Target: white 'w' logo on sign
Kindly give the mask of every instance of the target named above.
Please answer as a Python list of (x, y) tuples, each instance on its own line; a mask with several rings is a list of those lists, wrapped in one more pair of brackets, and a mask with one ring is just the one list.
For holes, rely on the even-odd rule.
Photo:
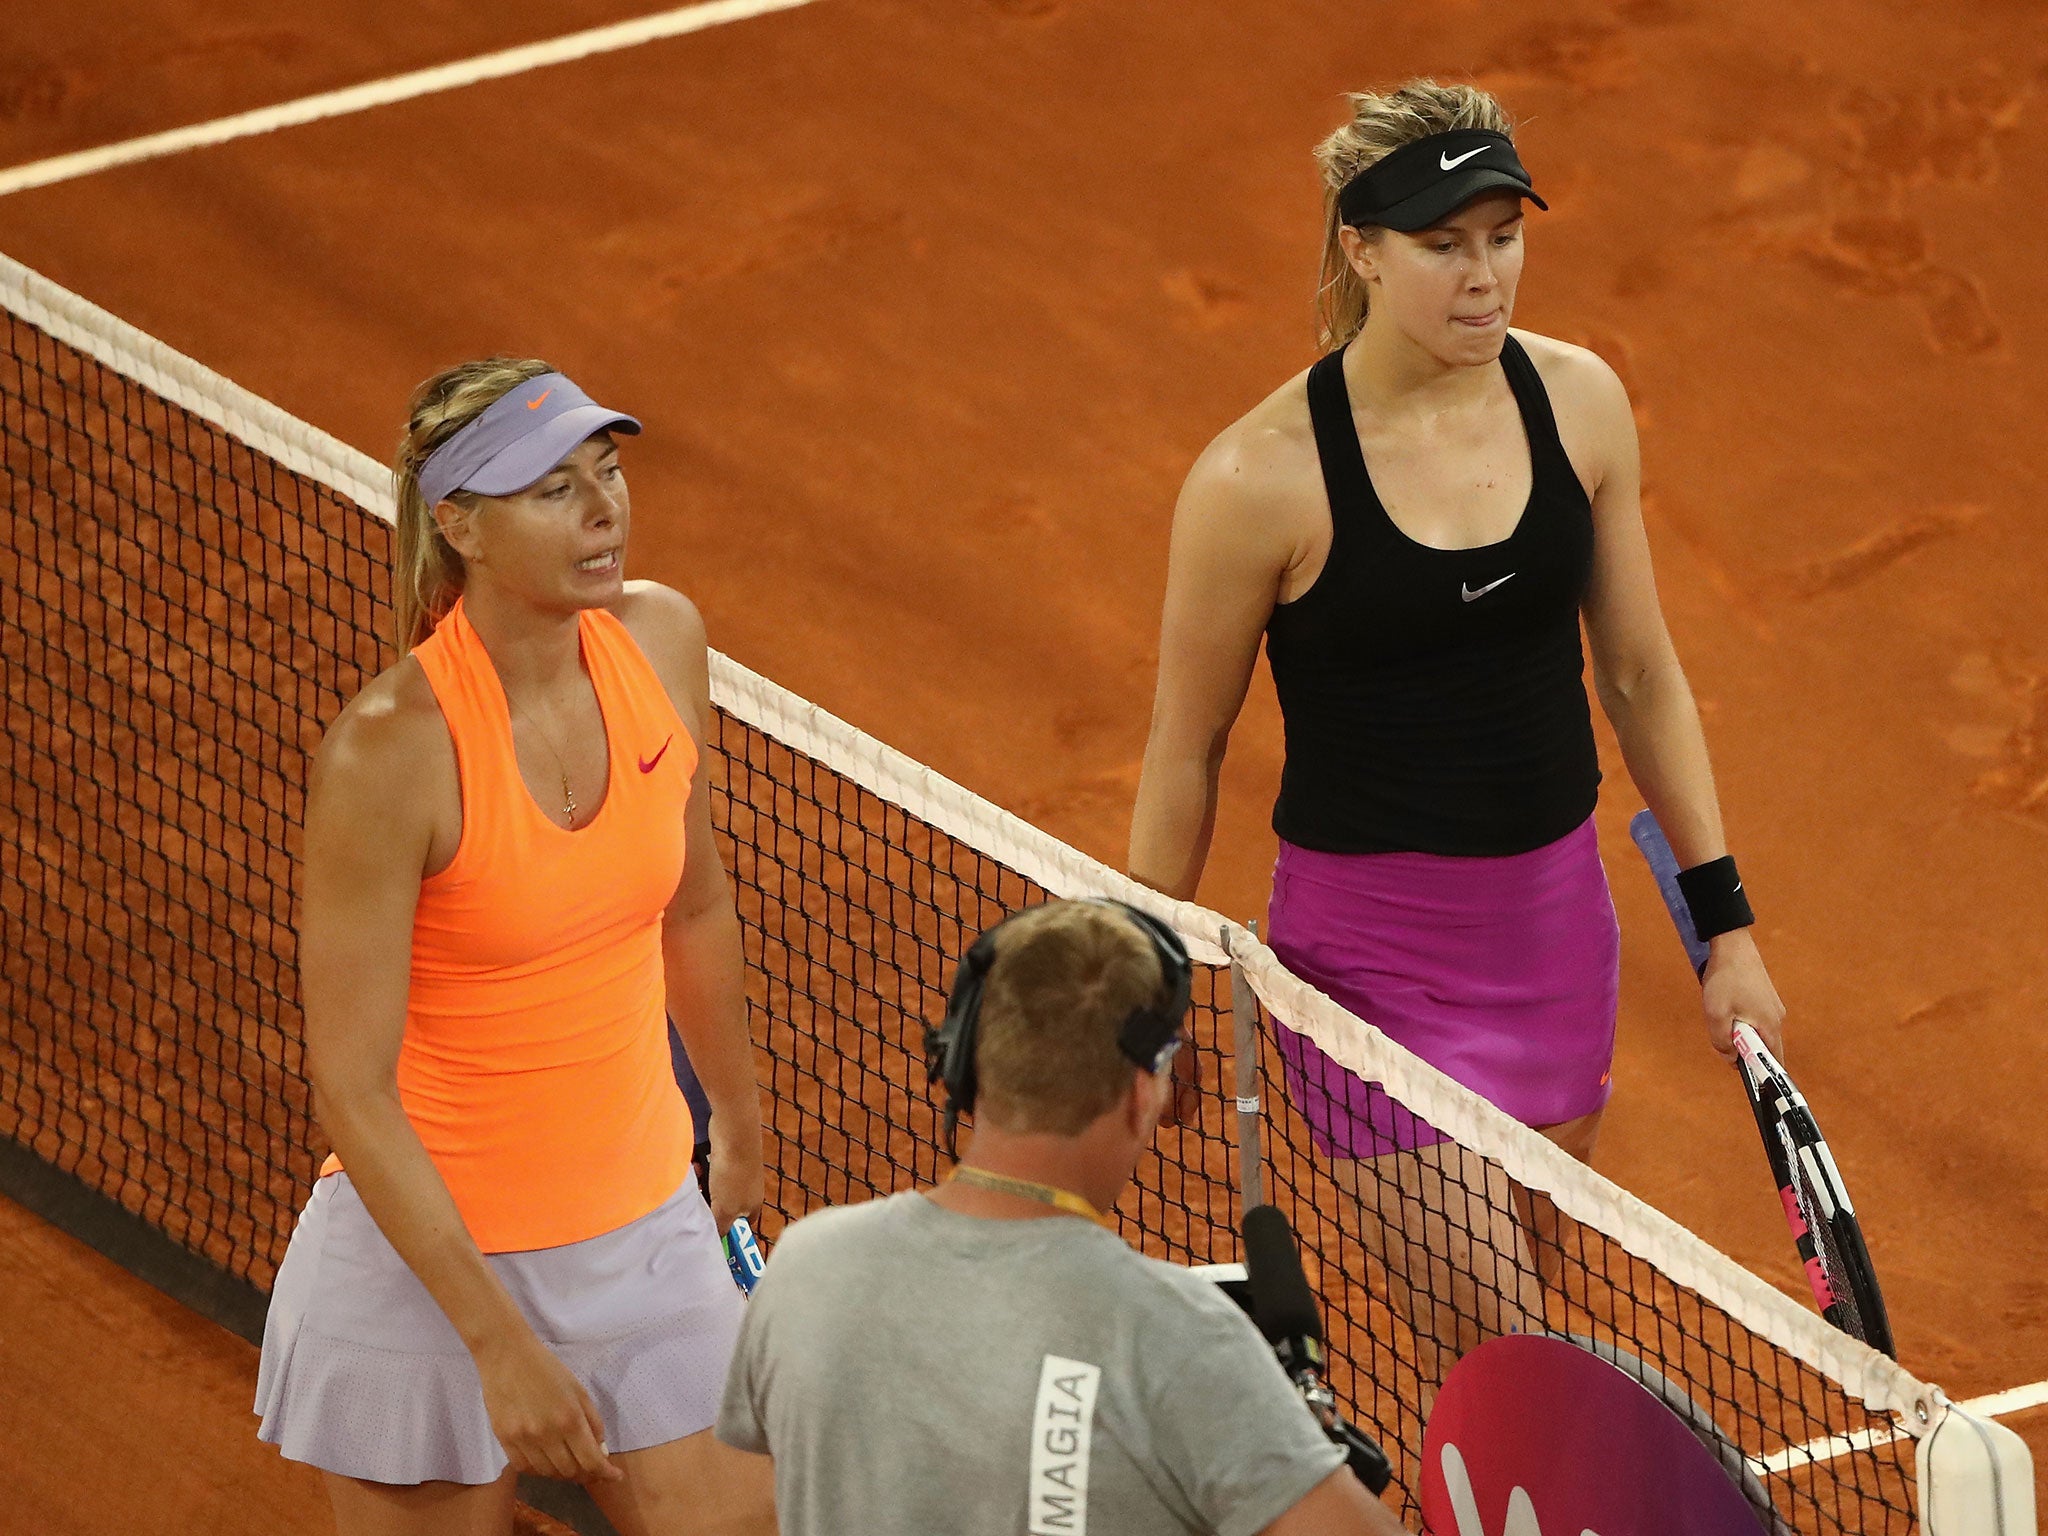
[[(1457, 1521), (1457, 1536), (1488, 1536), (1483, 1527), (1467, 1469), (1457, 1445), (1446, 1442), (1441, 1449), (1441, 1465), (1449, 1498)], [(1500, 1536), (1543, 1536), (1532, 1500), (1525, 1488), (1517, 1486), (1512, 1491)], [(1599, 1536), (1588, 1528), (1578, 1536)]]

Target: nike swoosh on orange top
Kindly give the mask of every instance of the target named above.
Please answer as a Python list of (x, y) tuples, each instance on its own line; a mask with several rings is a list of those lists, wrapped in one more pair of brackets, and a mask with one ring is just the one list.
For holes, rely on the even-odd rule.
[(661, 761), (673, 739), (672, 736), (664, 740), (660, 748), (651, 759), (642, 759), (639, 763), (640, 770), (643, 774), (652, 772), (656, 765)]

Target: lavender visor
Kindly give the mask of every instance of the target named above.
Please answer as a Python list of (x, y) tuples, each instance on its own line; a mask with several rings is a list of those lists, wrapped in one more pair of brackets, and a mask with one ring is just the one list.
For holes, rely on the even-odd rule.
[(418, 471), (418, 486), (429, 509), (458, 489), (493, 496), (509, 495), (536, 483), (592, 435), (608, 429), (637, 435), (643, 428), (637, 419), (598, 405), (565, 375), (547, 372), (525, 382), (496, 401), (431, 454)]

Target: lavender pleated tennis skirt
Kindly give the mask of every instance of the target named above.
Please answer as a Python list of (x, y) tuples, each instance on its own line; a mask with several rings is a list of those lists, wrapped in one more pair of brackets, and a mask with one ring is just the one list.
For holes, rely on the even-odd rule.
[[(262, 1441), (277, 1445), (286, 1457), (354, 1478), (389, 1484), (493, 1482), (509, 1464), (488, 1420), (476, 1366), (445, 1314), (383, 1235), (344, 1172), (320, 1179), (295, 1229), (276, 1280), (266, 1323), (255, 1403)], [(612, 1232), (561, 1247), (488, 1255), (487, 1260), (538, 1334), (589, 1392), (603, 1421), (610, 1452), (638, 1450), (693, 1434), (713, 1424), (744, 1309), (694, 1175), (662, 1207)]]
[[(1499, 857), (1452, 857), (1409, 852), (1351, 855), (1312, 851), (1281, 842), (1269, 915), (1270, 944), (1288, 968), (1404, 1047), (1530, 1126), (1554, 1125), (1601, 1109), (1608, 1097), (1618, 999), (1619, 931), (1591, 817), (1566, 836), (1528, 853)], [(1310, 1040), (1275, 1021), (1289, 1095), (1308, 1125), (1313, 1143), (1324, 1156), (1359, 1158), (1434, 1144), (1447, 1138), (1386, 1094), (1333, 1063)]]

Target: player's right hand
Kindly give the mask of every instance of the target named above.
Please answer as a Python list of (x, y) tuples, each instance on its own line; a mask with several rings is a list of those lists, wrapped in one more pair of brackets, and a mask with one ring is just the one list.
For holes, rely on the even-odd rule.
[(603, 1424), (587, 1392), (568, 1369), (530, 1330), (523, 1329), (478, 1349), (475, 1356), (491, 1426), (515, 1472), (581, 1482), (620, 1480), (625, 1475), (610, 1461), (603, 1439)]

